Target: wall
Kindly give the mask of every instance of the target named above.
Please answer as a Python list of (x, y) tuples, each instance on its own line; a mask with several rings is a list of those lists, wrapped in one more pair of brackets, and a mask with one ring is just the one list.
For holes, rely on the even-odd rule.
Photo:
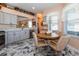
[[(38, 24), (39, 32), (40, 32), (42, 28), (42, 24), (41, 26), (43, 19), (43, 17), (51, 13), (52, 12), (53, 13), (54, 12), (58, 13), (59, 17), (60, 17), (59, 20), (59, 24), (58, 28), (59, 26), (59, 31), (63, 31), (63, 29), (62, 27), (64, 26), (60, 26), (64, 23), (62, 21), (61, 23), (61, 18), (62, 10), (66, 4), (61, 3), (63, 4), (60, 3), (56, 5), (56, 6), (49, 9), (44, 10), (41, 14), (41, 11), (40, 13), (36, 13), (38, 14), (36, 15), (38, 20)], [(62, 28), (62, 29), (61, 29), (61, 28)]]
[[(70, 4), (66, 6), (63, 10), (62, 16), (64, 24), (65, 23), (64, 19), (65, 21), (65, 15), (66, 11), (72, 9), (70, 8), (74, 8), (76, 11), (77, 12), (79, 13), (79, 4)], [(74, 36), (72, 36), (70, 41), (69, 44), (70, 45), (78, 49), (79, 47), (79, 37), (77, 38)]]
[(58, 11), (56, 12), (60, 11), (59, 12), (63, 9), (66, 4), (62, 3), (60, 3), (55, 6), (49, 9), (45, 10), (44, 10), (43, 14), (44, 16), (52, 12), (54, 12)]
[(59, 19), (59, 23), (58, 21), (59, 25), (58, 23), (59, 31), (63, 33), (64, 29), (63, 28), (63, 23), (62, 19), (63, 19), (61, 15), (62, 15), (62, 12), (63, 8), (68, 4), (64, 4), (62, 3), (61, 5), (61, 3), (57, 5), (56, 6), (44, 11), (43, 14), (45, 16), (51, 13), (56, 13), (54, 12), (58, 13)]

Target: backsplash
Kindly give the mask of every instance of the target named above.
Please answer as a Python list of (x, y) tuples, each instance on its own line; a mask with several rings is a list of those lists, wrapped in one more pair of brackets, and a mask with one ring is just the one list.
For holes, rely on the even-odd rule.
[(0, 24), (0, 29), (9, 28), (16, 28), (16, 25), (10, 25), (4, 24)]
[(17, 22), (17, 26), (15, 27), (20, 28), (24, 28), (28, 27), (28, 22), (25, 20), (21, 21), (19, 21)]

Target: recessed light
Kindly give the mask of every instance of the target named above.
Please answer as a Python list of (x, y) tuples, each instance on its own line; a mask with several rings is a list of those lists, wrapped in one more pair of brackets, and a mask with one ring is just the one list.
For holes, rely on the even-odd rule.
[(32, 7), (33, 11), (35, 8), (36, 7)]

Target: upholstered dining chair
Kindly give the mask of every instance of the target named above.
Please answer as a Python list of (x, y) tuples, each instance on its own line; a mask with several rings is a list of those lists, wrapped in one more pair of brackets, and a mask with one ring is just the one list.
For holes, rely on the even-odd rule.
[(53, 42), (52, 40), (50, 41), (49, 39), (48, 43), (49, 41), (49, 45), (54, 51), (56, 56), (57, 55), (61, 54), (62, 50), (63, 51), (70, 40), (69, 38), (65, 36), (61, 36), (59, 40), (57, 41), (59, 42)]
[(34, 56), (36, 54), (39, 47), (43, 47), (48, 45), (45, 41), (40, 39), (41, 40), (38, 39), (36, 33), (33, 32), (34, 41), (35, 47), (35, 52)]

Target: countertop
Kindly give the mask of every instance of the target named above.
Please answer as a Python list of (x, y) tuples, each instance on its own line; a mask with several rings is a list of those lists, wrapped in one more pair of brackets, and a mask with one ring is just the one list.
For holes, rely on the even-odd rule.
[(7, 28), (3, 28), (1, 29), (0, 30), (1, 31), (12, 31), (23, 30), (30, 29), (28, 28), (23, 28), (25, 29), (19, 28), (9, 28), (5, 29)]

